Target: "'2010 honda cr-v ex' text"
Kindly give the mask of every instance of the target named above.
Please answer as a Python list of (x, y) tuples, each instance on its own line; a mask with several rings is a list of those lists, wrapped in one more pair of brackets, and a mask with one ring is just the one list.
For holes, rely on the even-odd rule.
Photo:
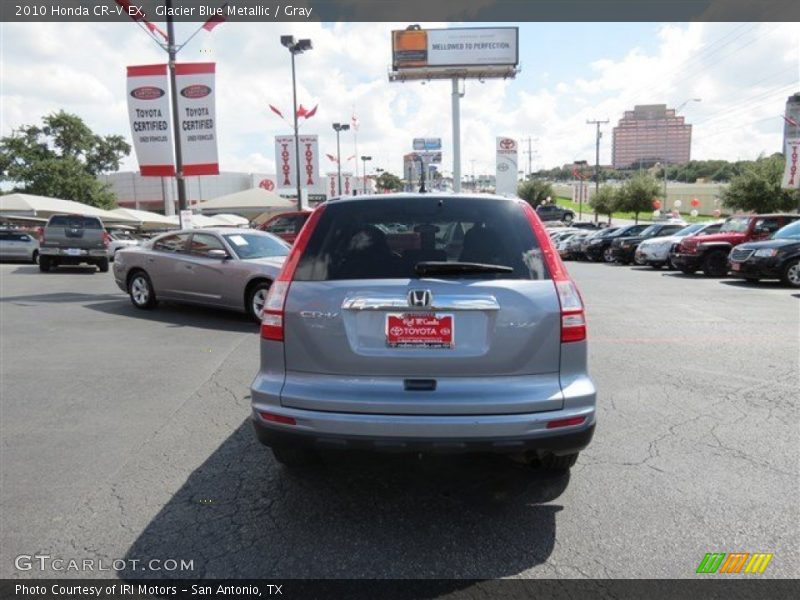
[(587, 372), (586, 326), (583, 302), (534, 210), (522, 200), (492, 196), (400, 194), (346, 199), (321, 205), (310, 216), (269, 293), (262, 313), (260, 369), (252, 385), (252, 418), (259, 441), (271, 447), (277, 461), (293, 467), (310, 461), (324, 448), (362, 448), (376, 450), (427, 452), (500, 452), (513, 454), (555, 470), (569, 469), (590, 441), (595, 427), (596, 392)]

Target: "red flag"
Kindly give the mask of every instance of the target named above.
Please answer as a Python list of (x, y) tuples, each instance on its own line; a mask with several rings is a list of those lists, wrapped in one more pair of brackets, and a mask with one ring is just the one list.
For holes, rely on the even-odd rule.
[(270, 104), (269, 103), (269, 107), (272, 111), (273, 112), (282, 118), (283, 118), (283, 116), (280, 110), (272, 105)]
[(784, 115), (783, 117), (786, 122), (790, 125), (793, 126), (797, 126), (799, 125), (797, 121), (791, 117), (787, 116)]
[(347, 158), (347, 161), (353, 160), (355, 157), (355, 155), (352, 155)]
[(202, 27), (204, 29), (210, 32), (218, 25), (226, 20), (226, 18), (223, 14), (225, 10), (229, 3), (225, 3), (217, 10), (217, 14), (214, 15), (209, 18)]
[(304, 115), (306, 119), (307, 119), (314, 116), (316, 113), (318, 106), (319, 105), (315, 105), (315, 107), (309, 111)]
[(333, 162), (338, 162), (335, 156), (334, 156), (330, 154), (326, 154), (327, 157)]
[(302, 104), (300, 104), (297, 110), (297, 117), (306, 117), (307, 113), (307, 109), (304, 108)]
[(168, 41), (168, 35), (154, 24), (150, 22), (145, 19), (142, 19), (143, 22), (148, 29), (152, 33), (156, 33), (160, 34), (162, 38), (166, 41)]
[(168, 41), (168, 37), (166, 33), (154, 24), (148, 21), (144, 12), (137, 6), (131, 5), (130, 0), (115, 0), (116, 4), (123, 8), (125, 12), (132, 20), (137, 22), (140, 21), (146, 26), (151, 33), (158, 33), (166, 41)]
[(359, 121), (354, 112), (351, 119), (352, 128), (356, 131), (359, 129)]

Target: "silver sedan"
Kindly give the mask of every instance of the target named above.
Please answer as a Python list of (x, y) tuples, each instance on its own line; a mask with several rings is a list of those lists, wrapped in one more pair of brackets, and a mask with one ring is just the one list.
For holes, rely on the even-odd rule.
[(268, 289), (279, 273), (290, 247), (286, 242), (271, 234), (249, 229), (223, 228), (208, 228), (200, 230), (186, 230), (168, 233), (153, 239), (140, 246), (122, 249), (117, 254), (113, 270), (117, 285), (130, 296), (131, 301), (136, 308), (151, 309), (161, 300), (199, 304), (246, 312), (259, 321)]

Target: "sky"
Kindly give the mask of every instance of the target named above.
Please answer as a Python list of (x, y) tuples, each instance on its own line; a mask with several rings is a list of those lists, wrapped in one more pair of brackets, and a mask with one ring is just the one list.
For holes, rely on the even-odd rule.
[[(610, 119), (601, 141), (600, 163), (610, 164), (613, 125), (636, 104), (665, 103), (674, 108), (688, 101), (680, 112), (693, 127), (692, 158), (738, 160), (781, 151), (784, 106), (788, 95), (800, 91), (800, 23), (701, 23), (520, 23), (520, 73), (512, 80), (467, 80), (461, 106), (462, 173), (494, 173), (494, 138), (501, 135), (531, 141), (533, 169), (548, 168), (581, 159), (594, 163), (595, 129), (586, 120)], [(442, 137), (444, 173), (452, 172), (450, 81), (390, 83), (391, 30), (405, 28), (409, 23), (225, 23), (210, 32), (202, 31), (179, 53), (181, 62), (217, 62), (217, 120), (221, 171), (274, 173), (274, 135), (290, 133), (292, 129), (268, 109), (270, 103), (291, 116), (291, 75), (288, 52), (279, 44), (281, 34), (312, 39), (314, 50), (297, 57), (298, 102), (307, 107), (320, 105), (315, 116), (302, 124), (301, 132), (319, 134), (322, 173), (336, 169), (324, 156), (337, 150), (332, 122), (348, 122), (355, 111), (359, 121), (358, 153), (373, 156), (370, 166), (402, 174), (402, 154), (410, 152), (413, 137)], [(0, 25), (0, 136), (60, 109), (79, 115), (96, 133), (130, 135), (125, 90), (126, 65), (166, 62), (164, 53), (135, 23), (4, 23)], [(177, 23), (177, 40), (187, 39), (199, 24)], [(353, 135), (342, 135), (343, 157), (353, 155)], [(123, 161), (122, 170), (138, 169), (134, 152)], [(458, 23), (421, 23), (425, 27), (458, 27)], [(520, 155), (520, 167), (527, 169), (527, 154)]]

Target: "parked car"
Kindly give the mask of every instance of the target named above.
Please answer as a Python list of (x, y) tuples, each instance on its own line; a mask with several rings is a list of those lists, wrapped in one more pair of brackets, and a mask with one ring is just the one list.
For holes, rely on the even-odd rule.
[(116, 283), (120, 289), (128, 293), (134, 306), (140, 309), (153, 309), (162, 300), (204, 305), (245, 312), (258, 322), (269, 289), (276, 278), (290, 247), (286, 242), (273, 235), (250, 229), (222, 227), (197, 230), (185, 230), (164, 234), (139, 246), (126, 248), (118, 252), (113, 271)]
[(536, 209), (537, 214), (542, 221), (560, 221), (569, 224), (575, 219), (575, 213), (571, 210), (563, 208), (555, 204), (540, 204)]
[(572, 221), (569, 225), (573, 228), (591, 230), (596, 230), (601, 228), (599, 224), (589, 221), (584, 221), (578, 222)]
[(594, 230), (578, 230), (565, 240), (561, 241), (557, 249), (562, 259), (567, 260), (573, 260), (579, 258), (580, 252), (580, 248), (582, 241), (593, 234)]
[(109, 245), (108, 247), (109, 257), (112, 262), (115, 259), (116, 253), (123, 248), (139, 245), (141, 240), (137, 238), (129, 231), (121, 229), (107, 229), (109, 237)]
[[(252, 418), (258, 440), (271, 447), (276, 460), (291, 467), (312, 461), (323, 448), (358, 448), (395, 451), (444, 452), (490, 451), (512, 453), (555, 470), (569, 469), (591, 439), (595, 424), (595, 388), (587, 372), (584, 309), (578, 290), (554, 251), (540, 219), (526, 202), (498, 196), (406, 194), (399, 203), (380, 196), (360, 196), (318, 206), (295, 243), (276, 284), (269, 291), (261, 328), (261, 364), (252, 386)], [(423, 232), (454, 225), (465, 232), (459, 255), (451, 259), (445, 246)], [(419, 232), (416, 248), (395, 248), (382, 230), (390, 223), (403, 223), (406, 231)]]
[(602, 242), (603, 239), (613, 235), (619, 228), (617, 227), (609, 227), (595, 232), (584, 238), (581, 243), (580, 250), (579, 259), (592, 260), (599, 260), (602, 256), (602, 249), (598, 248), (598, 253), (591, 251), (589, 247), (599, 246)]
[(275, 235), (290, 243), (293, 243), (311, 213), (308, 211), (297, 211), (293, 212), (287, 212), (276, 215), (257, 228), (263, 231)]
[(754, 282), (763, 279), (779, 279), (786, 285), (800, 289), (800, 221), (794, 221), (775, 232), (769, 240), (741, 244), (733, 248), (729, 256), (729, 269), (731, 274)]
[(19, 260), (26, 260), (37, 264), (39, 253), (39, 243), (33, 235), (23, 230), (15, 229), (0, 229), (0, 258), (4, 259)]
[(764, 215), (738, 215), (729, 218), (725, 221), (717, 234), (702, 236), (688, 236), (682, 239), (676, 251), (670, 254), (673, 264), (685, 274), (692, 274), (701, 268), (706, 277), (724, 277), (728, 271), (728, 256), (732, 248), (743, 243), (767, 239), (780, 228), (800, 218), (800, 214), (768, 214)]
[(630, 236), (634, 236), (645, 230), (650, 224), (644, 223), (619, 227), (611, 233), (603, 236), (595, 236), (589, 243), (584, 251), (587, 257), (591, 260), (597, 261), (602, 260), (608, 263), (612, 263), (616, 260), (611, 249), (611, 245), (615, 239)]
[(627, 265), (634, 261), (636, 250), (641, 242), (645, 240), (660, 236), (664, 236), (673, 234), (685, 227), (687, 223), (675, 223), (663, 222), (661, 223), (654, 223), (647, 227), (638, 234), (634, 235), (628, 235), (615, 238), (610, 247), (611, 254), (616, 262)]
[(52, 268), (64, 265), (73, 265), (86, 264), (95, 265), (102, 272), (109, 271), (109, 257), (108, 250), (110, 239), (100, 218), (92, 216), (59, 214), (51, 216), (41, 231), (39, 243), (39, 267), (41, 272), (48, 272)]
[(689, 225), (670, 235), (656, 237), (642, 241), (637, 248), (634, 257), (634, 263), (641, 265), (648, 265), (656, 269), (666, 266), (674, 269), (670, 259), (670, 253), (675, 245), (683, 238), (690, 235), (709, 235), (719, 231), (723, 221), (712, 221), (714, 222), (696, 223)]

